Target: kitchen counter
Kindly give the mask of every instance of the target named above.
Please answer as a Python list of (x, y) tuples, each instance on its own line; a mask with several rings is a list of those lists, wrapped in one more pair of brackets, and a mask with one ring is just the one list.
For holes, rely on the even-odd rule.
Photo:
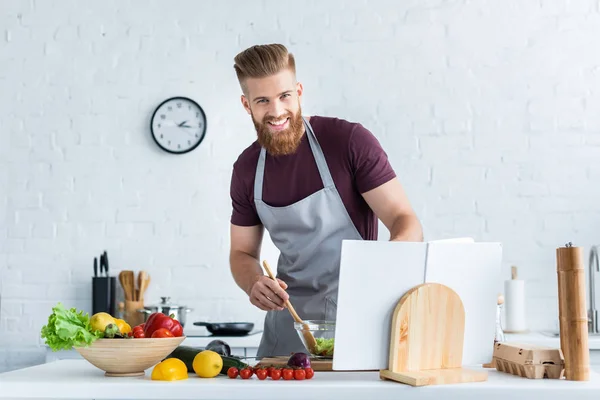
[[(558, 348), (560, 347), (560, 339), (558, 336), (554, 336), (551, 332), (541, 332), (535, 331), (533, 332), (514, 334), (505, 334), (506, 341), (510, 342), (527, 343), (536, 345), (553, 347)], [(588, 347), (590, 351), (600, 350), (600, 335), (590, 335), (588, 337)]]
[(147, 370), (145, 376), (116, 378), (105, 377), (103, 372), (84, 360), (60, 360), (54, 362), (0, 374), (0, 399), (154, 399), (246, 399), (335, 399), (342, 398), (346, 400), (375, 398), (379, 400), (392, 399), (441, 399), (446, 398), (469, 399), (487, 399), (511, 400), (539, 398), (563, 400), (567, 397), (582, 399), (597, 399), (600, 392), (600, 374), (591, 371), (591, 380), (584, 382), (576, 382), (561, 380), (531, 380), (488, 369), (489, 375), (488, 380), (483, 382), (420, 387), (414, 387), (390, 381), (379, 380), (378, 372), (317, 372), (313, 379), (301, 381), (260, 381), (255, 376), (248, 380), (237, 379), (233, 380), (223, 376), (211, 379), (204, 379), (191, 374), (189, 380), (168, 382), (150, 380), (151, 369)]

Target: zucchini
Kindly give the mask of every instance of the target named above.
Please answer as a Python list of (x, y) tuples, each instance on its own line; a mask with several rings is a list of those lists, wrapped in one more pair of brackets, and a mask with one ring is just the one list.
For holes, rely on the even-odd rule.
[[(165, 359), (171, 358), (175, 358), (179, 359), (184, 362), (188, 369), (188, 372), (195, 372), (193, 368), (193, 362), (196, 355), (206, 349), (188, 346), (178, 346), (172, 353), (168, 355)], [(223, 366), (219, 374), (226, 375), (227, 371), (230, 367), (234, 367), (241, 369), (250, 366), (243, 362), (240, 358), (233, 356), (228, 356), (220, 355), (223, 360)]]

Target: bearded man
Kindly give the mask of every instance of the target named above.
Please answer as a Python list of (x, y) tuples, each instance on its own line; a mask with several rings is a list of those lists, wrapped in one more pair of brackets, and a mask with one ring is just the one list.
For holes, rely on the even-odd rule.
[[(342, 240), (378, 240), (378, 218), (390, 232), (390, 241), (423, 241), (422, 228), (384, 151), (372, 133), (360, 124), (335, 117), (302, 115), (301, 106), (303, 87), (296, 79), (295, 57), (282, 44), (254, 45), (235, 56), (234, 68), (242, 90), (241, 102), (253, 121), (258, 138), (240, 154), (233, 166), (230, 190), (233, 209), (231, 219), (230, 267), (235, 282), (248, 296), (253, 305), (267, 312), (257, 357), (283, 356), (306, 351), (293, 326), (294, 322), (283, 302), (288, 299), (302, 319), (335, 321), (337, 306), (338, 276)], [(260, 264), (260, 249), (265, 228), (280, 252), (276, 271), (277, 283), (264, 274)]]

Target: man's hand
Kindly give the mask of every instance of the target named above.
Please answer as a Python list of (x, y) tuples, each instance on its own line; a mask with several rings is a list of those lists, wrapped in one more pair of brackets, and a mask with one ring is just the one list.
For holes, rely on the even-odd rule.
[(238, 285), (249, 297), (251, 303), (260, 309), (266, 311), (277, 310), (281, 311), (285, 306), (284, 301), (290, 297), (285, 291), (288, 287), (286, 283), (279, 279), (277, 283), (264, 274), (259, 262), (260, 254), (260, 250), (264, 229), (262, 225), (247, 227), (238, 226), (231, 224), (231, 237), (230, 266), (233, 277)]
[(284, 302), (290, 297), (285, 291), (287, 284), (281, 280), (277, 278), (277, 283), (267, 276), (263, 275), (264, 276), (259, 276), (251, 288), (249, 297), (251, 303), (262, 310), (267, 311), (276, 310), (281, 311), (285, 306)]

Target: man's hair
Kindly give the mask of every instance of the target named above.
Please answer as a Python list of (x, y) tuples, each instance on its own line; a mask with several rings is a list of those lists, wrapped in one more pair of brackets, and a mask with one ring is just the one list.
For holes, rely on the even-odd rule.
[(245, 82), (246, 78), (261, 78), (276, 74), (285, 69), (289, 69), (294, 73), (296, 72), (295, 65), (295, 60), (293, 54), (288, 52), (287, 48), (281, 44), (268, 44), (264, 45), (256, 45), (246, 49), (235, 56), (234, 61), (234, 68), (242, 88), (246, 93)]

